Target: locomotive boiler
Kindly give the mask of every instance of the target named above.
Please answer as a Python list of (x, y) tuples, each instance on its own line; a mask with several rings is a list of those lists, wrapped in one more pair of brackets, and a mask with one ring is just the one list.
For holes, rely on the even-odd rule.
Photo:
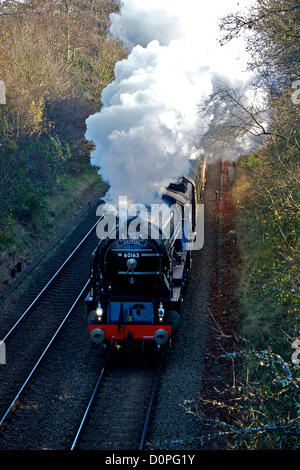
[[(89, 333), (93, 342), (102, 346), (105, 352), (138, 351), (144, 352), (148, 346), (158, 353), (170, 345), (172, 335), (179, 328), (183, 298), (183, 289), (191, 264), (192, 246), (197, 236), (197, 208), (205, 183), (206, 159), (203, 157), (190, 162), (190, 171), (176, 182), (169, 185), (164, 191), (158, 210), (141, 214), (127, 218), (124, 237), (124, 227), (117, 218), (114, 230), (114, 236), (110, 236), (100, 241), (92, 256), (90, 273), (91, 279), (90, 290), (86, 299)], [(131, 236), (131, 226), (140, 229), (135, 231), (135, 236)]]

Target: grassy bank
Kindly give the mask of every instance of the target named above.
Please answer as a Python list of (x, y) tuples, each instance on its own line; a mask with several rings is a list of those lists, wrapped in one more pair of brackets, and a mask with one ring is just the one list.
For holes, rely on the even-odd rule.
[[(300, 341), (295, 344), (299, 331), (299, 298), (297, 287), (299, 276), (297, 265), (299, 258), (295, 233), (296, 211), (290, 200), (293, 196), (294, 180), (284, 172), (278, 171), (283, 161), (273, 159), (271, 140), (263, 148), (258, 149), (257, 154), (241, 157), (235, 167), (236, 177), (233, 185), (226, 188), (217, 212), (223, 216), (223, 259), (222, 282), (218, 282), (217, 270), (212, 276), (210, 311), (210, 337), (206, 358), (206, 372), (203, 379), (204, 387), (198, 402), (187, 405), (187, 412), (196, 416), (200, 423), (199, 430), (204, 448), (218, 450), (275, 450), (299, 449), (300, 443), (299, 421), (300, 417), (300, 366), (296, 363), (300, 358)], [(273, 208), (273, 197), (268, 201), (265, 196), (271, 188), (276, 195), (286, 193), (281, 202), (288, 205), (286, 212), (283, 205), (279, 211), (280, 199), (276, 198), (279, 207)], [(289, 161), (292, 177), (297, 178), (296, 166), (292, 169), (291, 155), (286, 145), (282, 150), (283, 154)], [(280, 229), (276, 220), (276, 213), (282, 214)], [(219, 255), (216, 249), (216, 261)]]
[(243, 346), (237, 355), (240, 359), (239, 386), (230, 389), (231, 403), (235, 403), (235, 424), (239, 426), (236, 436), (235, 444), (238, 448), (257, 449), (299, 449), (300, 387), (300, 367), (296, 362), (298, 355), (295, 346), (299, 331), (299, 258), (297, 232), (297, 210), (295, 186), (297, 175), (297, 164), (293, 157), (293, 145), (281, 145), (283, 154), (289, 163), (289, 172), (279, 170), (284, 160), (273, 160), (272, 150), (274, 142), (269, 142), (265, 149), (261, 149), (258, 154), (241, 158), (236, 168), (236, 179), (233, 189), (233, 199), (237, 212), (235, 229), (241, 263), (236, 269), (240, 315), (241, 319), (238, 334), (244, 339)]
[(10, 242), (8, 247), (2, 247), (0, 262), (0, 273), (2, 281), (1, 290), (5, 289), (14, 279), (11, 275), (11, 271), (18, 262), (22, 262), (22, 269), (28, 265), (44, 250), (46, 246), (58, 236), (58, 234), (68, 227), (86, 204), (101, 191), (102, 180), (96, 169), (87, 164), (80, 173), (63, 177), (43, 199), (41, 204), (38, 210), (34, 211), (30, 218), (16, 219), (10, 226), (9, 238)]
[[(290, 359), (291, 349), (289, 338), (295, 338), (299, 332), (299, 311), (300, 301), (298, 289), (299, 281), (299, 256), (296, 232), (297, 228), (296, 221), (297, 211), (295, 207), (294, 216), (287, 215), (288, 209), (280, 206), (280, 200), (276, 206), (264, 204), (262, 194), (256, 194), (259, 184), (257, 177), (263, 170), (265, 162), (252, 155), (242, 158), (237, 166), (237, 176), (233, 190), (233, 200), (237, 208), (236, 230), (239, 250), (242, 261), (239, 286), (239, 298), (242, 311), (241, 334), (247, 336), (257, 347), (276, 348), (277, 352), (284, 355), (286, 359)], [(275, 196), (283, 187), (290, 193), (289, 182), (286, 177), (276, 180), (275, 171), (272, 180), (273, 187), (268, 188), (270, 181), (265, 178), (265, 189)], [(289, 198), (285, 197), (285, 203), (290, 206)], [(257, 160), (253, 169), (253, 159)], [(260, 192), (265, 190), (261, 185)]]

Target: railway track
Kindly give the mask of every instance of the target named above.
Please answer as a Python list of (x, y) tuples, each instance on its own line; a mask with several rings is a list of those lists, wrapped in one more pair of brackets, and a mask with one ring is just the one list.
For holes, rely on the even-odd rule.
[(54, 342), (56, 338), (62, 329), (67, 320), (74, 310), (80, 300), (82, 296), (89, 286), (90, 280), (88, 280), (81, 291), (69, 310), (61, 323), (43, 351), (38, 359), (32, 368), (11, 402), (6, 410), (0, 419), (0, 427), (3, 425), (9, 414), (13, 410), (31, 379), (36, 372), (41, 363), (43, 359)]
[[(5, 421), (9, 411), (14, 408), (23, 386), (36, 370), (36, 364), (44, 353), (48, 348), (64, 320), (77, 304), (87, 286), (86, 281), (89, 277), (89, 262), (91, 254), (97, 245), (98, 241), (95, 231), (96, 226), (99, 221), (94, 215), (91, 227), (91, 217), (88, 221), (88, 230), (81, 239), (55, 270), (40, 291), (31, 298), (29, 304), (15, 321), (4, 333), (0, 332), (0, 337), (6, 346), (6, 365), (2, 365), (0, 369), (1, 386), (0, 391), (0, 408), (1, 424)], [(75, 234), (71, 242), (79, 236)]]
[[(95, 227), (100, 220), (96, 220), (89, 229), (66, 257), (54, 271), (55, 262), (50, 265), (50, 276), (41, 289), (32, 296), (28, 305), (23, 312), (6, 330), (0, 325), (5, 332), (0, 332), (0, 337), (7, 347), (7, 366), (0, 368), (1, 385), (0, 394), (0, 439), (3, 430), (13, 427), (15, 422), (14, 415), (18, 413), (18, 409), (30, 398), (33, 386), (31, 382), (37, 381), (42, 364), (65, 324), (78, 305), (89, 285), (89, 280), (83, 285), (83, 279), (87, 279), (89, 271), (89, 262), (90, 256), (98, 241), (95, 234)], [(149, 382), (153, 383), (143, 427), (141, 425), (145, 409), (145, 391), (141, 390), (140, 396), (129, 391), (128, 401), (131, 394), (133, 399), (129, 422), (137, 412), (137, 428), (141, 428), (141, 437), (139, 443), (136, 435), (134, 448), (143, 448), (146, 436), (152, 406), (159, 375), (158, 370), (153, 380), (153, 370), (142, 373), (145, 390), (149, 391)], [(89, 406), (83, 419), (74, 448), (77, 447), (88, 418), (98, 389), (104, 378), (104, 366)], [(141, 383), (140, 372), (134, 371), (134, 379)], [(117, 377), (124, 371), (114, 372), (114, 384), (119, 381)], [(87, 445), (89, 434), (85, 432), (83, 446)], [(136, 405), (139, 400), (141, 405), (138, 414)], [(122, 445), (127, 447), (126, 440), (123, 439)], [(129, 433), (126, 437), (128, 442)]]
[[(104, 363), (72, 444), (70, 450), (80, 449), (125, 450), (143, 450), (144, 448), (154, 400), (161, 371), (161, 364), (154, 370), (134, 370), (130, 371), (118, 370), (109, 370), (106, 363)], [(110, 398), (118, 394), (120, 400), (119, 404)], [(149, 393), (148, 401), (146, 398)]]
[[(51, 286), (46, 297), (51, 294), (54, 307), (50, 311), (47, 306), (46, 298), (40, 299), (34, 309), (15, 330), (8, 342), (6, 366), (1, 366), (0, 409), (2, 417), (17, 396), (12, 408), (14, 412), (8, 414), (0, 433), (0, 450), (11, 450), (48, 449), (63, 450), (70, 449), (91, 397), (91, 392), (98, 380), (102, 362), (97, 348), (90, 344), (86, 322), (85, 305), (80, 300), (64, 323), (62, 335), (58, 333), (19, 396), (18, 392), (57, 330), (67, 311), (61, 312), (55, 311), (61, 300), (58, 292), (51, 293)], [(103, 449), (107, 450), (138, 449), (145, 445), (150, 415), (151, 418), (151, 449), (160, 449), (163, 442), (166, 449), (189, 448), (186, 440), (182, 445), (175, 442), (195, 436), (198, 428), (187, 420), (185, 411), (177, 404), (199, 393), (204, 349), (203, 333), (206, 329), (206, 306), (210, 268), (206, 258), (212, 259), (214, 214), (212, 210), (206, 212), (208, 219), (206, 226), (206, 251), (196, 254), (190, 283), (187, 287), (187, 299), (184, 305), (183, 323), (172, 351), (172, 360), (168, 362), (160, 381), (159, 398), (155, 405), (155, 414), (148, 412), (151, 396), (153, 401), (152, 386), (155, 379), (153, 368), (109, 368), (101, 380), (77, 443), (80, 449)], [(75, 264), (81, 279), (81, 287), (77, 286), (79, 296), (82, 286), (86, 267), (82, 261), (75, 263), (75, 258), (58, 277), (55, 284), (59, 285), (63, 296), (69, 291), (67, 270), (74, 276)], [(17, 374), (20, 366), (20, 374), (13, 383), (14, 389), (6, 385), (5, 369), (14, 367), (13, 359), (21, 364), (15, 365)], [(215, 174), (209, 177), (210, 193), (208, 204), (210, 208), (215, 207)], [(28, 338), (35, 340), (32, 328), (39, 337), (31, 352)], [(30, 353), (31, 364), (25, 377), (25, 360)], [(48, 325), (50, 316), (52, 332), (42, 337)], [(69, 293), (70, 309), (76, 296)], [(10, 397), (10, 401), (3, 404), (4, 393)], [(85, 261), (89, 265), (89, 251)], [(59, 279), (65, 278), (60, 286)], [(24, 340), (22, 349), (22, 335)]]
[[(126, 368), (122, 367), (109, 369), (104, 362), (91, 398), (85, 400), (88, 405), (80, 422), (78, 430), (74, 439), (75, 430), (82, 410), (80, 395), (77, 391), (76, 382), (72, 384), (72, 398), (66, 391), (69, 401), (69, 411), (71, 406), (75, 412), (71, 419), (66, 407), (63, 411), (63, 423), (70, 421), (72, 428), (72, 439), (69, 432), (64, 431), (64, 437), (67, 441), (63, 448), (59, 443), (55, 419), (48, 428), (46, 420), (51, 413), (51, 407), (57, 415), (62, 396), (58, 390), (61, 383), (61, 374), (63, 370), (78, 378), (78, 369), (82, 373), (87, 387), (91, 380), (90, 374), (87, 367), (83, 369), (82, 364), (72, 374), (77, 358), (71, 363), (68, 356), (64, 357), (56, 378), (51, 375), (51, 369), (57, 371), (58, 365), (57, 357), (61, 356), (69, 341), (68, 335), (73, 331), (74, 322), (69, 321), (68, 326), (65, 325), (79, 305), (83, 295), (89, 284), (88, 280), (83, 289), (26, 378), (5, 412), (0, 418), (0, 449), (6, 448), (11, 449), (17, 444), (17, 449), (44, 449), (50, 448), (67, 450), (72, 440), (72, 450), (76, 448), (85, 449), (143, 449), (147, 433), (153, 403), (160, 373), (160, 367), (156, 369), (140, 367)], [(99, 359), (95, 353), (86, 347), (83, 354), (91, 360), (91, 369), (96, 372)], [(40, 443), (36, 446), (32, 443), (36, 438), (33, 433), (41, 434), (45, 426), (46, 445)], [(37, 419), (35, 408), (44, 411)], [(55, 340), (60, 343), (55, 348), (51, 348)], [(22, 446), (18, 441), (20, 434), (23, 441)], [(64, 326), (64, 335), (59, 335)], [(122, 409), (118, 408), (118, 398)], [(75, 398), (77, 405), (73, 405)], [(54, 385), (49, 384), (54, 380)]]
[[(99, 220), (97, 220), (37, 294), (20, 316), (2, 335), (2, 340), (8, 345), (7, 350), (9, 367), (1, 368), (0, 373), (2, 385), (0, 393), (0, 439), (1, 431), (14, 426), (15, 422), (14, 416), (22, 403), (27, 401), (31, 394), (32, 383), (33, 379), (38, 379), (38, 372), (59, 334), (70, 317), (80, 302), (89, 285), (88, 279), (82, 288), (83, 272), (88, 273), (90, 255), (98, 241), (95, 235), (95, 228)], [(160, 371), (160, 367), (153, 376), (153, 371), (133, 371), (134, 379), (139, 382), (138, 393), (133, 383), (133, 394), (127, 386), (127, 379), (123, 381), (128, 394), (126, 401), (128, 405), (131, 396), (131, 407), (126, 407), (127, 417), (131, 431), (123, 433), (122, 442), (117, 439), (114, 445), (126, 448), (142, 449), (145, 442), (152, 406)], [(97, 415), (97, 409), (101, 408), (102, 403), (92, 407), (97, 396), (102, 381), (107, 378), (106, 369), (104, 365), (96, 386), (73, 443), (72, 447), (94, 448), (93, 443), (89, 443), (91, 436), (87, 431)], [(109, 386), (109, 395), (124, 371), (114, 371), (113, 378), (113, 385)], [(26, 354), (26, 362), (20, 361), (20, 351)], [(152, 383), (149, 400), (147, 407), (145, 395), (149, 390)], [(139, 430), (140, 436), (132, 436), (133, 429)], [(103, 447), (105, 448), (107, 441), (107, 433), (103, 438)], [(93, 407), (94, 412), (91, 419), (90, 412)], [(121, 424), (114, 421), (118, 429)], [(42, 352), (37, 354), (38, 346)], [(82, 441), (82, 433), (84, 429), (84, 438)], [(107, 408), (107, 399), (104, 404)], [(41, 335), (41, 330), (46, 333)], [(134, 420), (135, 426), (131, 425)], [(48, 337), (51, 330), (52, 335)]]
[[(30, 276), (26, 273), (26, 269), (21, 275), (24, 279), (18, 283), (18, 278), (16, 281), (17, 287), (9, 290), (16, 291), (12, 298), (11, 293), (7, 295), (0, 295), (1, 306), (0, 327), (0, 340), (7, 340), (17, 322), (22, 322), (22, 318), (27, 309), (31, 310), (38, 299), (45, 295), (48, 288), (67, 265), (70, 260), (73, 259), (81, 244), (88, 234), (94, 227), (97, 221), (96, 210), (100, 199), (105, 193), (107, 189), (105, 185), (103, 189), (96, 199), (87, 205), (85, 216), (81, 214), (77, 221), (72, 225), (72, 229), (68, 229), (40, 255), (38, 264), (36, 259), (33, 263), (33, 269), (29, 270)], [(19, 312), (23, 312), (21, 316)]]
[(54, 282), (66, 267), (71, 260), (75, 257), (79, 250), (92, 234), (97, 225), (98, 221), (97, 221), (88, 232), (80, 242), (53, 275), (50, 279), (42, 289), (35, 297), (30, 304), (16, 321), (2, 338), (1, 342), (7, 342), (12, 336), (16, 329), (25, 318), (34, 308), (40, 300), (44, 297), (51, 286), (53, 286)]

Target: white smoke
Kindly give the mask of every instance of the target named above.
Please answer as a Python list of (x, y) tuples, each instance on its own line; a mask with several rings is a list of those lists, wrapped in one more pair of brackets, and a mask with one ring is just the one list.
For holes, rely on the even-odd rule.
[[(218, 38), (220, 34), (218, 23), (221, 16), (236, 10), (237, 1), (227, 0), (207, 2), (196, 0), (123, 0), (119, 13), (111, 14), (111, 33), (121, 39), (130, 52), (128, 58), (118, 62), (115, 67), (115, 80), (104, 89), (101, 100), (103, 105), (101, 111), (87, 118), (86, 138), (93, 141), (96, 147), (91, 156), (91, 164), (100, 167), (101, 174), (111, 185), (110, 193), (111, 199), (116, 200), (120, 194), (127, 196), (131, 202), (152, 202), (157, 194), (172, 180), (185, 173), (188, 167), (188, 159), (201, 152), (201, 138), (208, 130), (211, 124), (209, 118), (199, 118), (198, 105), (212, 91), (216, 77), (231, 85), (246, 84), (249, 78), (243, 44), (236, 40), (223, 47), (219, 45)], [(250, 3), (239, 0), (239, 6)]]

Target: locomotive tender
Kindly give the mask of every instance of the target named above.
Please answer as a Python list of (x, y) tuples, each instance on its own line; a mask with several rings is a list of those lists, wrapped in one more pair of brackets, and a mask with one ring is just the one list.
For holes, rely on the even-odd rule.
[[(104, 351), (133, 351), (140, 350), (143, 354), (145, 347), (151, 346), (157, 353), (170, 344), (172, 335), (179, 325), (183, 295), (182, 291), (186, 280), (187, 273), (191, 266), (191, 250), (183, 228), (187, 213), (184, 208), (189, 207), (189, 221), (192, 237), (196, 238), (197, 212), (197, 205), (204, 189), (206, 164), (205, 156), (195, 160), (191, 160), (189, 173), (167, 187), (161, 198), (162, 205), (168, 206), (167, 217), (160, 213), (144, 222), (149, 229), (148, 233), (149, 237), (121, 238), (120, 234), (121, 230), (117, 223), (115, 227), (116, 237), (101, 240), (92, 256), (91, 265), (91, 288), (86, 300), (88, 316), (88, 328), (92, 341), (97, 344), (101, 344)], [(158, 237), (151, 238), (153, 224), (157, 226)], [(165, 236), (165, 227), (167, 227), (168, 237)]]

